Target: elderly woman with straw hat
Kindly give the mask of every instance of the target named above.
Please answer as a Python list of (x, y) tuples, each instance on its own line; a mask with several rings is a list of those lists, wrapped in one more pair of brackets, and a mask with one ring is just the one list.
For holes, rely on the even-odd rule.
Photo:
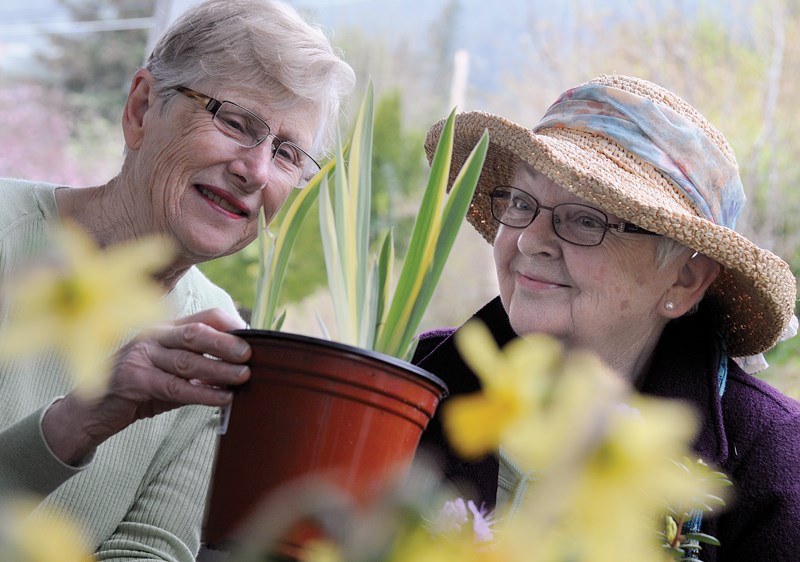
[[(706, 518), (702, 530), (717, 537), (723, 545), (704, 551), (704, 560), (791, 560), (800, 552), (800, 404), (743, 370), (747, 358), (771, 348), (792, 325), (797, 284), (787, 263), (733, 230), (745, 199), (734, 153), (722, 134), (688, 103), (666, 89), (635, 77), (603, 76), (563, 93), (532, 130), (483, 111), (457, 115), (453, 178), (483, 131), (488, 129), (492, 145), (467, 218), (493, 247), (500, 295), (474, 315), (488, 325), (500, 346), (519, 334), (538, 332), (554, 335), (569, 347), (589, 348), (645, 394), (686, 400), (699, 412), (702, 426), (693, 448), (700, 458), (729, 474), (736, 487), (736, 502), (717, 519)], [(463, 462), (449, 449), (436, 418), (423, 437), (423, 447), (443, 456), (445, 475), (489, 505), (502, 504), (522, 476), (507, 459), (495, 457)], [(445, 379), (453, 395), (478, 390), (480, 382), (459, 358), (453, 342), (454, 328), (423, 333), (414, 362)], [(425, 147), (431, 155), (442, 130), (442, 121), (430, 129)]]

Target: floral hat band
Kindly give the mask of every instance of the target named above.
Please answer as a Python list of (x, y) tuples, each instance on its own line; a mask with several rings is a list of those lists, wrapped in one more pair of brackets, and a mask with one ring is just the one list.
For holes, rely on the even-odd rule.
[(716, 224), (733, 229), (745, 201), (745, 197), (737, 165), (726, 156), (704, 130), (670, 108), (633, 93), (600, 84), (588, 84), (565, 91), (549, 109), (533, 130), (534, 134), (546, 128), (561, 128), (583, 131), (610, 139), (631, 153), (651, 164), (661, 173), (672, 180), (704, 216)]

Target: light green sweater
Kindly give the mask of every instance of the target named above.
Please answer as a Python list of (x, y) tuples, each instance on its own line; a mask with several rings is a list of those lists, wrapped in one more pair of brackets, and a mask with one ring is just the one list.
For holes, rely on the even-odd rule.
[[(42, 504), (65, 510), (80, 524), (99, 560), (149, 560), (192, 561), (197, 554), (207, 486), (212, 464), (219, 414), (216, 409), (198, 406), (184, 407), (134, 424), (101, 445), (86, 466), (77, 468), (64, 465), (50, 451), (41, 433), (41, 419), (46, 408), (54, 399), (69, 392), (71, 384), (59, 357), (45, 354), (28, 360), (0, 364), (0, 501), (25, 490), (46, 497)], [(54, 196), (55, 186), (0, 179), (0, 287), (44, 244), (48, 224), (59, 220)], [(236, 310), (229, 296), (193, 267), (165, 298), (173, 318), (179, 318), (214, 306), (235, 314)], [(0, 299), (0, 322), (7, 322), (8, 308)]]

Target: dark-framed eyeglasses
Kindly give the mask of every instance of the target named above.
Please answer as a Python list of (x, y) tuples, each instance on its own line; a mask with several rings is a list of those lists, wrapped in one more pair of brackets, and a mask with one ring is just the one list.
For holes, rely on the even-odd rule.
[(280, 139), (271, 133), (270, 127), (264, 120), (245, 108), (231, 101), (221, 101), (183, 86), (172, 88), (182, 94), (199, 106), (212, 114), (212, 121), (220, 132), (242, 147), (251, 148), (255, 147), (271, 136), (272, 140), (272, 161), (279, 172), (283, 174), (287, 182), (296, 187), (303, 187), (320, 169), (319, 163), (304, 150), (293, 142)]
[(492, 216), (502, 224), (515, 228), (526, 228), (534, 221), (542, 209), (551, 211), (553, 230), (558, 237), (565, 241), (578, 246), (596, 246), (601, 244), (608, 230), (627, 233), (647, 235), (659, 235), (627, 222), (609, 223), (607, 215), (599, 209), (579, 203), (566, 203), (548, 207), (540, 204), (538, 200), (523, 190), (510, 186), (497, 186), (491, 194), (491, 206)]

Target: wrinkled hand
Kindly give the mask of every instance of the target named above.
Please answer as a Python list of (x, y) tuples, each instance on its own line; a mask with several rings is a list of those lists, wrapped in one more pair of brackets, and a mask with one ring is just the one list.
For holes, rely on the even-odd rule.
[(42, 425), (45, 437), (53, 452), (66, 464), (76, 464), (101, 443), (139, 419), (151, 417), (187, 404), (222, 406), (232, 401), (232, 393), (227, 387), (245, 382), (250, 376), (249, 368), (244, 364), (250, 357), (251, 349), (245, 341), (225, 331), (244, 327), (241, 321), (216, 308), (147, 330), (123, 347), (116, 355), (113, 372), (106, 392), (101, 398), (88, 401), (72, 393), (52, 405), (45, 415)]

